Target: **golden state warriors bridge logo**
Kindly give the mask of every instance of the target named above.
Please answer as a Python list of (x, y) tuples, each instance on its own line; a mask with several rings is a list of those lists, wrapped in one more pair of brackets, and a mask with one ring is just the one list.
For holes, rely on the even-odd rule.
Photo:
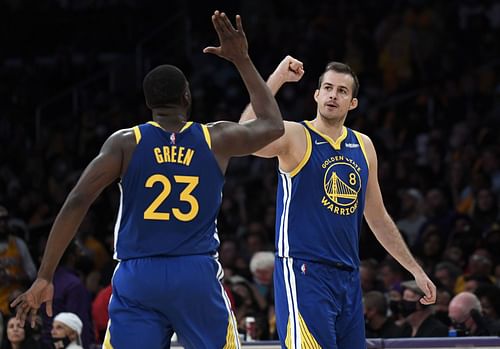
[(322, 163), (322, 168), (326, 170), (324, 176), (324, 190), (325, 194), (322, 199), (322, 205), (333, 213), (340, 215), (350, 215), (354, 213), (358, 206), (358, 195), (361, 189), (361, 178), (359, 173), (361, 169), (353, 160), (343, 156), (333, 156)]

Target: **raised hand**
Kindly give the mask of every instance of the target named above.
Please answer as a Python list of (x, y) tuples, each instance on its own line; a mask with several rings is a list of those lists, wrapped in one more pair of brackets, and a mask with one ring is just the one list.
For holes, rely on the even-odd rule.
[(279, 64), (273, 73), (280, 81), (281, 83), (290, 82), (296, 82), (300, 80), (304, 74), (303, 63), (296, 59), (291, 56), (287, 55)]
[(17, 297), (10, 305), (12, 308), (16, 308), (16, 317), (21, 321), (23, 326), (27, 318), (30, 317), (31, 326), (35, 327), (36, 314), (42, 303), (46, 303), (46, 311), (48, 316), (52, 317), (52, 303), (54, 288), (52, 283), (44, 279), (37, 278), (29, 289), (25, 292)]
[(243, 59), (248, 59), (248, 44), (242, 25), (241, 17), (237, 14), (236, 19), (236, 29), (235, 29), (227, 16), (224, 12), (215, 11), (212, 17), (212, 22), (219, 38), (220, 46), (216, 47), (209, 46), (202, 51), (205, 53), (211, 53), (235, 63)]

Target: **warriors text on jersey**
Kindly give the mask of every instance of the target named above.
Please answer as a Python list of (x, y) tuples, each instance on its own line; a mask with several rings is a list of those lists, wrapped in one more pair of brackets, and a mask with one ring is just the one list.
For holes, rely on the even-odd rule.
[(133, 128), (137, 144), (127, 169), (121, 181), (120, 186), (122, 196), (115, 231), (115, 257), (122, 260), (152, 256), (171, 256), (205, 254), (215, 254), (219, 244), (216, 227), (216, 220), (222, 197), (223, 176), (219, 166), (210, 148), (210, 136), (206, 126), (190, 122), (178, 133), (167, 132), (153, 121)]
[(276, 246), (279, 257), (291, 257), (334, 265), (340, 264), (353, 268), (359, 267), (358, 243), (364, 208), (365, 196), (368, 177), (368, 164), (361, 135), (345, 126), (339, 139), (334, 141), (314, 128), (307, 120), (304, 124), (307, 142), (307, 151), (301, 163), (290, 174), (280, 171), (277, 195), (276, 234)]

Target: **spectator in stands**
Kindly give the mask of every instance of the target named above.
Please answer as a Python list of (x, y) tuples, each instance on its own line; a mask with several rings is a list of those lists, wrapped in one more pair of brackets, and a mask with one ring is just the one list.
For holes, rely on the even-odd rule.
[(364, 294), (365, 293), (371, 291), (379, 291), (384, 292), (384, 287), (381, 282), (381, 281), (377, 279), (377, 261), (374, 259), (365, 259), (360, 262), (359, 272), (360, 274), (361, 287)]
[(31, 330), (29, 324), (21, 325), (21, 321), (14, 317), (10, 317), (6, 322), (6, 336), (1, 343), (2, 344), (1, 349), (37, 349), (41, 348), (40, 344), (33, 338)]
[(471, 217), (477, 225), (480, 234), (483, 235), (487, 232), (491, 225), (497, 221), (499, 217), (498, 203), (495, 195), (493, 191), (488, 187), (480, 188), (475, 195), (475, 200), (471, 212)]
[(28, 282), (33, 281), (36, 275), (36, 268), (30, 254), (26, 243), (19, 237), (15, 236), (10, 232), (8, 223), (9, 215), (7, 210), (4, 206), (0, 206), (0, 312), (5, 316), (11, 314), (8, 301), (12, 291), (24, 289)]
[(94, 328), (98, 342), (103, 342), (105, 335), (109, 318), (109, 314), (108, 309), (109, 302), (112, 292), (112, 286), (110, 283), (108, 286), (100, 290), (95, 298), (92, 303), (92, 319), (94, 324)]
[[(488, 278), (490, 279), (493, 284), (496, 281), (492, 274), (492, 266), (491, 256), (488, 250), (483, 248), (479, 248), (474, 250), (473, 254), (469, 257), (467, 267), (465, 272), (461, 275), (457, 279), (454, 291), (456, 295), (457, 294), (465, 290), (466, 284), (468, 280), (474, 280), (478, 282), (478, 283)], [(470, 291), (472, 291), (478, 286), (474, 284), (473, 285), (469, 284), (468, 286)]]
[(265, 314), (267, 316), (266, 308), (267, 304), (266, 300), (260, 294), (256, 287), (247, 280), (239, 275), (235, 275), (228, 279), (231, 285), (231, 289), (235, 305), (234, 310), (239, 332), (244, 334), (245, 330), (245, 318), (248, 316), (258, 317)]
[(431, 275), (434, 270), (436, 265), (441, 259), (442, 254), (444, 250), (446, 241), (444, 240), (443, 233), (438, 230), (436, 226), (428, 224), (424, 232), (422, 232), (422, 236), (420, 242), (416, 247), (416, 256), (421, 260), (423, 269), (429, 274)]
[(489, 331), (491, 335), (496, 335), (500, 336), (500, 288), (494, 285), (482, 285), (476, 289), (475, 293), (480, 302), (482, 310), (482, 313), (488, 326)]
[(423, 305), (419, 301), (424, 294), (412, 279), (411, 281), (406, 281), (401, 284), (403, 288), (403, 297), (401, 303), (401, 313), (406, 319), (406, 324), (403, 331), (404, 337), (443, 337), (448, 336), (448, 327), (435, 318), (432, 306)]
[(456, 266), (456, 265), (448, 261), (444, 261), (437, 264), (435, 268), (434, 274), (434, 278), (439, 281), (442, 286), (450, 290), (454, 290), (456, 281), (461, 272), (460, 268)]
[(482, 309), (479, 299), (472, 293), (468, 292), (461, 292), (452, 299), (449, 305), (449, 316), (452, 322), (453, 328), (457, 331), (457, 335), (462, 336), (486, 336), (490, 335), (487, 324), (483, 316), (481, 315)]
[(439, 284), (437, 286), (437, 298), (436, 303), (434, 306), (434, 317), (444, 324), (449, 327), (451, 325), (451, 321), (448, 315), (448, 309), (449, 303), (453, 296), (452, 290), (443, 286)]
[(485, 285), (493, 285), (493, 282), (491, 278), (486, 276), (478, 275), (466, 275), (464, 278), (464, 282), (465, 280), (463, 291), (468, 292), (475, 293), (478, 288)]
[(422, 212), (422, 207), (423, 197), (419, 190), (412, 188), (402, 191), (404, 192), (400, 195), (401, 217), (396, 223), (397, 227), (404, 232), (409, 247), (413, 247), (418, 236), (420, 230), (426, 219)]
[(75, 314), (70, 312), (61, 312), (54, 317), (51, 333), (53, 345), (54, 349), (83, 349), (81, 337), (83, 324), (79, 317)]
[(364, 295), (363, 299), (365, 322), (365, 330), (367, 338), (393, 338), (402, 337), (403, 333), (402, 328), (396, 325), (393, 319), (388, 317), (387, 314), (388, 309), (387, 301), (383, 293), (378, 291), (370, 291)]
[[(78, 261), (81, 251), (77, 240), (71, 242), (62, 257), (60, 263), (55, 272), (53, 282), (54, 286), (53, 309), (53, 313), (57, 314), (61, 312), (70, 312), (76, 314), (83, 323), (83, 327), (81, 333), (83, 348), (88, 349), (95, 341), (94, 329), (91, 316), (91, 300), (90, 295), (78, 274), (78, 271), (74, 268)], [(44, 308), (39, 314), (43, 317), (43, 339), (46, 344), (52, 343), (51, 329), (52, 327), (50, 318), (47, 315)]]
[(394, 289), (400, 289), (400, 283), (404, 280), (404, 276), (405, 270), (393, 259), (387, 259), (380, 264), (378, 276), (379, 275), (383, 283), (384, 289), (387, 291)]
[(253, 282), (259, 292), (264, 299), (269, 299), (269, 294), (273, 292), (272, 287), (273, 280), (274, 262), (274, 253), (269, 251), (262, 251), (254, 254), (251, 259), (250, 264), (250, 270), (252, 274), (253, 278)]

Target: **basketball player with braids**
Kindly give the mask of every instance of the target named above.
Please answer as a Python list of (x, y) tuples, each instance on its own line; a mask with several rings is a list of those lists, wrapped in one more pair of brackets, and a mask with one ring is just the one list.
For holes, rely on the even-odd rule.
[[(343, 126), (348, 112), (356, 108), (359, 83), (355, 73), (345, 64), (331, 61), (320, 78), (314, 96), (317, 106), (316, 117), (312, 120), (298, 123), (285, 121), (285, 135), (254, 154), (263, 157), (278, 157), (279, 165), (276, 218), (276, 259), (274, 276), (277, 328), (283, 348), (326, 348), (357, 349), (365, 348), (364, 318), (359, 275), (359, 236), (363, 215), (377, 238), (387, 251), (412, 274), (425, 295), (419, 302), (426, 304), (435, 303), (437, 289), (410, 253), (393, 221), (384, 206), (377, 178), (377, 158), (374, 145), (368, 136)], [(302, 63), (288, 55), (278, 66), (267, 82), (274, 95), (285, 82), (301, 80), (304, 71)], [(243, 113), (240, 120), (243, 124), (254, 118), (255, 113), (250, 105)]]
[(24, 321), (29, 316), (32, 322), (41, 303), (47, 303), (47, 313), (51, 317), (53, 290), (52, 279), (56, 266), (90, 206), (102, 190), (120, 178), (121, 200), (115, 231), (115, 257), (120, 261), (113, 277), (113, 289), (109, 307), (110, 320), (103, 348), (135, 348), (162, 349), (170, 347), (170, 339), (174, 331), (185, 348), (240, 348), (237, 329), (228, 299), (220, 282), (222, 268), (215, 257), (219, 244), (216, 226), (216, 219), (222, 198), (223, 176), (230, 157), (251, 154), (282, 135), (284, 126), (277, 102), (249, 58), (247, 42), (240, 17), (236, 16), (236, 30), (225, 14), (216, 11), (211, 18), (221, 43), (219, 47), (206, 47), (203, 52), (215, 54), (232, 62), (238, 70), (246, 86), (257, 118), (244, 125), (228, 122), (205, 125), (187, 121), (191, 103), (189, 85), (183, 73), (174, 66), (162, 65), (148, 73), (143, 82), (146, 103), (151, 110), (153, 121), (116, 132), (107, 139), (98, 155), (88, 166), (66, 200), (53, 225), (37, 278), (29, 290), (14, 301), (11, 306), (18, 306), (17, 316)]

